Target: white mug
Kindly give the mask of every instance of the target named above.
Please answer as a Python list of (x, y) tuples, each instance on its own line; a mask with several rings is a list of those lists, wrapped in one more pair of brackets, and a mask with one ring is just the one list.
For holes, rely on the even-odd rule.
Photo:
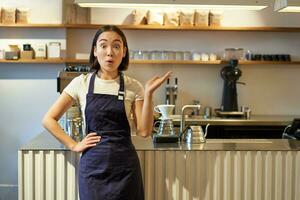
[(162, 119), (169, 119), (170, 115), (174, 114), (173, 113), (173, 111), (175, 107), (175, 105), (158, 105), (154, 107), (154, 111), (155, 111), (161, 114), (162, 115)]

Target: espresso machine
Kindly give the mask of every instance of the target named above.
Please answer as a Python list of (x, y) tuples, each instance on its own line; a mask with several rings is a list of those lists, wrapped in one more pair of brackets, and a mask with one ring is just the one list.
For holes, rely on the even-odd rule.
[(215, 111), (218, 116), (224, 117), (228, 117), (232, 116), (236, 117), (240, 117), (244, 116), (244, 112), (240, 112), (238, 109), (237, 86), (236, 88), (237, 83), (242, 84), (246, 84), (238, 81), (242, 74), (242, 72), (238, 67), (238, 60), (234, 59), (233, 59), (229, 61), (229, 65), (222, 68), (220, 74), (223, 80), (224, 80), (223, 91), (221, 108), (220, 109), (216, 109)]

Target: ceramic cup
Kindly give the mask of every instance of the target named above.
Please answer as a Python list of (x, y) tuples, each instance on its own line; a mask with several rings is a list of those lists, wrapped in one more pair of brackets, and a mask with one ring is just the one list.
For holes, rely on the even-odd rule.
[(173, 111), (175, 107), (175, 105), (158, 105), (154, 107), (154, 111), (155, 111), (161, 114), (162, 115), (161, 119), (168, 119), (171, 117), (169, 116), (173, 114)]

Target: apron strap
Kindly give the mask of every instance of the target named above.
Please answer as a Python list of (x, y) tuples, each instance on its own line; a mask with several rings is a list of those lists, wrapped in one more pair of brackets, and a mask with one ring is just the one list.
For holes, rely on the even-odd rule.
[[(122, 72), (119, 72), (120, 81), (120, 85), (118, 93), (118, 100), (122, 100), (122, 102), (125, 98), (125, 91), (124, 87), (125, 89), (124, 82), (124, 76)], [(95, 77), (97, 73), (97, 70), (96, 72), (92, 74), (91, 78), (89, 83), (88, 94), (92, 94), (94, 93), (94, 89)]]
[(96, 72), (92, 74), (91, 78), (89, 83), (88, 94), (93, 94), (94, 93), (94, 89), (95, 77), (97, 73), (97, 70)]
[(122, 100), (122, 102), (125, 98), (123, 97), (125, 97), (124, 82), (124, 76), (122, 72), (119, 72), (120, 78), (120, 85), (118, 93), (118, 100)]

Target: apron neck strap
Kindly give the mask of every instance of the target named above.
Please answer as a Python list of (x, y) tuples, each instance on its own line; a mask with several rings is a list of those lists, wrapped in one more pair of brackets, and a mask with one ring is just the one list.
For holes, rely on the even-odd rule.
[(118, 99), (120, 100), (124, 100), (125, 98), (124, 99), (125, 94), (124, 85), (124, 76), (122, 72), (119, 72), (120, 81), (120, 85), (118, 93)]
[[(119, 72), (120, 81), (120, 85), (118, 93), (118, 99), (120, 100), (124, 100), (125, 98), (124, 99), (125, 94), (124, 83), (124, 76), (122, 72)], [(94, 92), (94, 88), (95, 78), (98, 71), (96, 71), (96, 72), (92, 74), (89, 85), (88, 94), (93, 94)]]

